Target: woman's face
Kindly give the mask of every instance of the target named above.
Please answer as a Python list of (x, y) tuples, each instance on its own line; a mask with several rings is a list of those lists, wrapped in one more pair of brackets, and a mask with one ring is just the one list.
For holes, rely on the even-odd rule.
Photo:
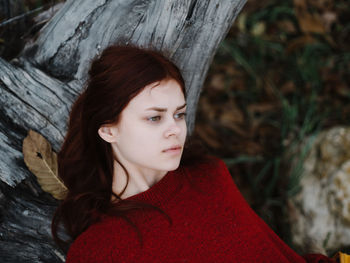
[[(115, 153), (119, 161), (129, 170), (145, 174), (175, 170), (179, 165), (187, 133), (187, 128), (185, 119), (186, 107), (184, 95), (180, 86), (175, 80), (163, 80), (146, 86), (137, 96), (133, 98), (122, 112), (118, 124), (111, 126), (104, 130), (99, 130), (100, 137), (104, 132), (104, 139), (110, 142)], [(164, 151), (172, 146), (181, 146), (180, 150), (176, 151)], [(107, 139), (106, 134), (110, 135)]]

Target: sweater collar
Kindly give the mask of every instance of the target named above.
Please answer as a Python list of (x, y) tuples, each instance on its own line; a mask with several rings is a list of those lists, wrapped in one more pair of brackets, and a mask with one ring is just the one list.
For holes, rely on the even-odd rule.
[(179, 166), (176, 170), (172, 171), (168, 171), (161, 179), (145, 191), (139, 193), (128, 197), (123, 200), (130, 200), (141, 201), (149, 203), (156, 205), (162, 205), (169, 201), (173, 197), (174, 197), (181, 188), (183, 183), (184, 175), (185, 172), (183, 167)]

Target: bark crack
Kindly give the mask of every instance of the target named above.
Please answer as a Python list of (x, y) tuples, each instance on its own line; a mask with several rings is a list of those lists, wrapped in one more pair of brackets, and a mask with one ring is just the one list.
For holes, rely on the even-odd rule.
[[(29, 108), (33, 110), (35, 112), (50, 124), (55, 128), (62, 137), (62, 138), (64, 137), (60, 130), (44, 115), (33, 106), (28, 103), (28, 102), (24, 100), (17, 94), (7, 86), (4, 82), (0, 80), (0, 83), (3, 84), (1, 88), (6, 91), (10, 94), (16, 99), (20, 101)], [(43, 128), (42, 126), (41, 128)]]
[(190, 6), (185, 20), (187, 21), (191, 20), (195, 7), (197, 3), (197, 0), (192, 0), (190, 4)]
[[(88, 37), (91, 26), (95, 20), (94, 18), (97, 14), (101, 13), (106, 6), (111, 0), (106, 0), (104, 3), (98, 6), (82, 21), (78, 25), (75, 29), (74, 33), (68, 38), (60, 44), (55, 53), (50, 57), (46, 63), (44, 63), (46, 70), (53, 76), (64, 81), (70, 81), (74, 79), (74, 75), (78, 72), (80, 61), (79, 49), (78, 47), (82, 40)], [(53, 70), (49, 70), (50, 67)]]

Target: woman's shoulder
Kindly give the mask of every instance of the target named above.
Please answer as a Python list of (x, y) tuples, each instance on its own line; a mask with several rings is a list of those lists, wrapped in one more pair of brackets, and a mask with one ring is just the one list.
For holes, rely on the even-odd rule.
[(207, 170), (216, 169), (222, 166), (223, 165), (225, 165), (223, 161), (219, 158), (213, 155), (205, 155), (198, 159), (197, 159), (194, 161), (185, 165), (184, 166), (189, 169), (195, 170), (196, 169), (203, 170)]
[(195, 176), (211, 175), (213, 176), (223, 174), (229, 174), (229, 171), (224, 161), (218, 157), (211, 155), (206, 155), (201, 159), (189, 165), (186, 165), (185, 168)]
[(226, 186), (232, 189), (237, 190), (235, 184), (231, 175), (224, 161), (218, 157), (212, 155), (208, 155), (200, 161), (193, 164), (185, 167), (189, 178), (193, 181), (200, 185), (206, 185), (212, 189), (214, 186), (221, 187)]
[(66, 260), (67, 263), (74, 263), (83, 262), (87, 263), (92, 262), (113, 262), (113, 255), (119, 251), (117, 246), (118, 242), (118, 237), (123, 227), (120, 219), (109, 217), (105, 217), (99, 222), (92, 225), (86, 230), (82, 233), (74, 240), (69, 249)]

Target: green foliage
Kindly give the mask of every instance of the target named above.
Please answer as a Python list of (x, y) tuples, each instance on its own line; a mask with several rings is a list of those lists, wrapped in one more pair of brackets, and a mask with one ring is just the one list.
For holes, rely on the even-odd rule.
[[(342, 44), (348, 42), (350, 29), (350, 23), (347, 18), (350, 14), (350, 6), (344, 1), (330, 1), (330, 6), (324, 7), (320, 4), (314, 7), (305, 1), (306, 11), (313, 15), (318, 14), (320, 18), (325, 12), (332, 12), (337, 18), (326, 28), (327, 21), (323, 20), (324, 32), (320, 28), (320, 24), (313, 25), (297, 12), (293, 1), (265, 1), (259, 6), (258, 1), (250, 1), (239, 16), (236, 23), (225, 40), (220, 45), (214, 61), (214, 66), (232, 63), (236, 71), (243, 72), (239, 82), (234, 79), (226, 91), (240, 107), (245, 116), (249, 116), (249, 105), (260, 103), (276, 104), (277, 111), (264, 113), (259, 118), (263, 125), (271, 127), (277, 132), (267, 139), (272, 142), (263, 146), (263, 151), (253, 155), (242, 153), (226, 159), (228, 165), (240, 165), (242, 176), (251, 187), (254, 199), (253, 208), (274, 228), (283, 229), (286, 222), (271, 215), (272, 211), (279, 213), (285, 210), (286, 200), (300, 191), (300, 181), (303, 171), (303, 163), (317, 134), (323, 129), (338, 125), (350, 125), (350, 105), (350, 47)], [(248, 118), (246, 126), (253, 121)], [(279, 233), (282, 237), (287, 233)]]

